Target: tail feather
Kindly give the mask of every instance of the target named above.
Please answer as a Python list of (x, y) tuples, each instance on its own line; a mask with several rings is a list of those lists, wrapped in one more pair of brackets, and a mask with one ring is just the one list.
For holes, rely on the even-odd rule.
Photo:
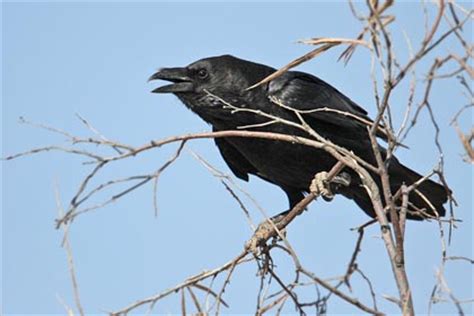
[[(409, 204), (407, 217), (411, 219), (422, 220), (428, 217), (440, 217), (445, 216), (446, 211), (443, 205), (447, 202), (448, 196), (448, 192), (445, 187), (429, 179), (427, 179), (420, 184), (415, 190), (410, 192), (409, 197)], [(397, 161), (393, 166), (393, 168), (389, 168), (389, 174), (392, 191), (397, 191), (402, 184), (410, 185), (418, 181), (422, 176), (401, 164)]]
[[(432, 217), (440, 217), (445, 216), (446, 211), (443, 205), (447, 202), (448, 196), (448, 190), (443, 186), (431, 180), (427, 179), (418, 186), (415, 191), (410, 191), (408, 207), (407, 218), (414, 220), (423, 220)], [(418, 181), (422, 176), (398, 162), (395, 158), (392, 160), (388, 169), (391, 189), (392, 194), (395, 194), (403, 184), (409, 186)], [(371, 201), (365, 189), (358, 183), (354, 183), (342, 193), (349, 198), (353, 199), (364, 212), (373, 218), (376, 217)], [(383, 189), (379, 178), (374, 177), (379, 189)], [(401, 206), (401, 198), (396, 202), (397, 206)]]

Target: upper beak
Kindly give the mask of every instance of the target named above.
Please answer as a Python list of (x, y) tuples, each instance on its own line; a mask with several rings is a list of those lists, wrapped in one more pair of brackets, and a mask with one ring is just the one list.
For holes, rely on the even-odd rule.
[(189, 92), (194, 91), (194, 85), (191, 79), (188, 75), (188, 71), (187, 68), (161, 68), (147, 80), (150, 81), (155, 80), (159, 80), (157, 79), (169, 81), (174, 83), (167, 85), (156, 88), (151, 92), (155, 93), (168, 93), (185, 92)]

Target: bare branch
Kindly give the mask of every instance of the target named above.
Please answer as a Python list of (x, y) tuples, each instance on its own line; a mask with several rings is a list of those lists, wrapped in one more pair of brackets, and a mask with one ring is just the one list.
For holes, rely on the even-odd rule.
[[(79, 288), (77, 280), (74, 262), (72, 250), (69, 239), (69, 227), (70, 226), (66, 225), (62, 227), (64, 232), (63, 241), (63, 246), (65, 250), (67, 255), (67, 259), (69, 270), (73, 291), (76, 308), (81, 316), (85, 316), (84, 310), (82, 306), (79, 292)], [(56, 186), (55, 191), (57, 208), (60, 216), (64, 213), (59, 194), (59, 190)]]

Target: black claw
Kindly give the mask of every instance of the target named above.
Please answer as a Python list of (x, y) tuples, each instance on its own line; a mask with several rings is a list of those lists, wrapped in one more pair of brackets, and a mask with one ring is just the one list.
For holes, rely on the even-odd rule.
[(335, 177), (334, 178), (331, 182), (337, 184), (344, 186), (349, 186), (351, 182), (351, 177), (348, 173), (344, 172), (341, 173)]
[(333, 195), (329, 196), (326, 195), (322, 195), (322, 198), (327, 202), (328, 202), (332, 201), (334, 197)]
[(351, 181), (351, 177), (348, 173), (344, 172), (343, 172), (332, 179), (330, 187), (331, 191), (336, 193), (340, 191), (341, 188), (350, 186)]

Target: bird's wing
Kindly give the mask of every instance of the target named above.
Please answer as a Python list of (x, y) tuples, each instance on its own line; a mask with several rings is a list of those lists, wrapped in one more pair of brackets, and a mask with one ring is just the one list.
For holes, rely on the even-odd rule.
[[(270, 96), (274, 96), (286, 106), (305, 112), (305, 116), (349, 131), (353, 131), (359, 133), (366, 130), (366, 125), (361, 120), (371, 123), (366, 111), (336, 89), (319, 78), (303, 72), (292, 71), (286, 73), (270, 82), (268, 90)], [(344, 112), (350, 115), (340, 114)], [(377, 135), (384, 138), (383, 135)], [(361, 119), (356, 119), (355, 116)]]
[(233, 146), (223, 138), (214, 138), (215, 142), (222, 156), (229, 167), (236, 176), (241, 179), (246, 181), (250, 180), (249, 179), (248, 173), (255, 174), (258, 172), (253, 165)]

